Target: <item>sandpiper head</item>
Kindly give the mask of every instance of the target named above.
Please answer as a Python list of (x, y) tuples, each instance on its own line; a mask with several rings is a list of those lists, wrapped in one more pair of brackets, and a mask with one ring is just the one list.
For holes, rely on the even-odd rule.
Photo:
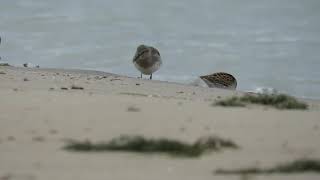
[(137, 51), (141, 51), (148, 48), (149, 47), (143, 44), (142, 44), (137, 47)]
[(142, 44), (138, 46), (134, 57), (133, 60), (133, 62), (137, 61), (142, 55), (149, 51), (150, 48), (147, 46), (143, 44)]

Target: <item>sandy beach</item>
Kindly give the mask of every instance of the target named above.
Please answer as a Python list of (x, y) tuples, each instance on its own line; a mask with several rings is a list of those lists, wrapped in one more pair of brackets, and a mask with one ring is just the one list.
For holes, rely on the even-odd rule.
[[(319, 179), (319, 174), (313, 173), (293, 174), (253, 175), (249, 177), (245, 177), (238, 175), (227, 176), (214, 174), (214, 170), (221, 168), (229, 169), (255, 166), (260, 167), (272, 166), (279, 163), (304, 158), (320, 158), (320, 145), (319, 141), (320, 133), (320, 102), (315, 100), (303, 100), (309, 104), (309, 110), (280, 110), (269, 107), (252, 105), (245, 107), (224, 107), (212, 106), (213, 101), (236, 95), (241, 95), (245, 92), (202, 87), (144, 79), (94, 71), (34, 68), (0, 67), (0, 180), (22, 179), (33, 180), (40, 179), (55, 180), (59, 179), (96, 180), (104, 179), (121, 180), (150, 180), (181, 179), (185, 180), (206, 179), (278, 179)], [(162, 137), (176, 139), (187, 142), (192, 142), (201, 136), (210, 135), (215, 135), (232, 140), (239, 145), (240, 149), (208, 153), (197, 158), (175, 158), (164, 155), (117, 152), (84, 153), (64, 151), (63, 147), (68, 139), (99, 141), (107, 141), (122, 134), (133, 135), (141, 135), (154, 138)]]

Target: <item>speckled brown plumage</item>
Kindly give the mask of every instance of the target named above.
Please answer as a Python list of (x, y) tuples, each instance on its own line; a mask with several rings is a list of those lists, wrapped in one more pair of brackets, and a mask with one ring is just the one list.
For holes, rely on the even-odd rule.
[(213, 87), (229, 89), (236, 89), (237, 85), (237, 81), (233, 75), (223, 72), (217, 72), (219, 73), (209, 74), (211, 75), (200, 76), (200, 77), (209, 87)]

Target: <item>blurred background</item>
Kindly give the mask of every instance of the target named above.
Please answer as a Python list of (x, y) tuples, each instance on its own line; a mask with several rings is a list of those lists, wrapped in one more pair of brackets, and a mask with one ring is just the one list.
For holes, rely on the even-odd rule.
[(157, 0), (119, 0), (115, 1), (107, 0), (0, 0), (0, 34), (2, 41), (0, 48), (1, 61), (6, 61), (13, 65), (21, 65), (27, 62), (43, 67), (56, 68), (72, 68), (98, 70), (136, 77), (140, 74), (131, 63), (138, 44), (144, 44), (151, 45), (159, 49), (163, 62), (163, 67), (154, 74), (154, 79), (173, 82), (192, 83), (198, 76), (223, 71), (233, 74), (238, 79), (238, 90), (253, 91), (263, 87), (270, 88), (299, 97), (320, 99), (320, 0), (314, 0), (219, 0)]

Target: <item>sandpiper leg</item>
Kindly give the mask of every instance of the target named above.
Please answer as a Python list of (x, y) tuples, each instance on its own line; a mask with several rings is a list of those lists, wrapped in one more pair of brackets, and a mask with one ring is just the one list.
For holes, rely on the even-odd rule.
[(140, 78), (142, 79), (142, 72)]
[(152, 79), (152, 73), (150, 76), (150, 79)]

